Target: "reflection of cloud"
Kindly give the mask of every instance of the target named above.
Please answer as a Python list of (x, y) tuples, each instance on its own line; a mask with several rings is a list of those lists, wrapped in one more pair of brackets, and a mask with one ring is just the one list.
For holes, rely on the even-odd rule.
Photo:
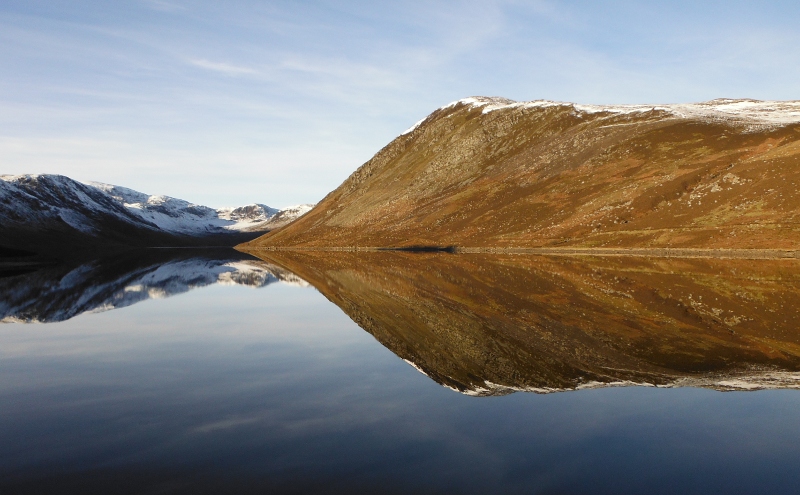
[(245, 67), (237, 66), (221, 62), (214, 62), (203, 59), (196, 59), (188, 61), (190, 64), (195, 66), (213, 71), (220, 72), (229, 75), (256, 74), (259, 72), (254, 69)]
[(227, 430), (255, 423), (263, 419), (259, 417), (251, 417), (249, 418), (230, 418), (204, 424), (194, 429), (195, 433), (208, 433), (221, 430)]

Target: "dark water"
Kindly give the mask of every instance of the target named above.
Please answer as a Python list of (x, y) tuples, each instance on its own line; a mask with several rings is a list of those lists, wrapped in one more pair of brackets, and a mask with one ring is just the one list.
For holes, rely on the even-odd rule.
[[(231, 252), (203, 256), (182, 252), (50, 267), (0, 280), (0, 392), (0, 493), (795, 493), (800, 491), (800, 392), (795, 390), (799, 333), (793, 322), (800, 270), (790, 262), (767, 262), (750, 268), (723, 261), (632, 262), (394, 254), (277, 257), (260, 260)], [(552, 393), (511, 392), (516, 389), (565, 390)], [(690, 304), (701, 296), (718, 304)], [(661, 385), (606, 387), (613, 383)]]

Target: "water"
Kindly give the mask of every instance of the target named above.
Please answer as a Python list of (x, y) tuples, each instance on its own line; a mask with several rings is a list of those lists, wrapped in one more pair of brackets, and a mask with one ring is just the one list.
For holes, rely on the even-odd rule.
[[(741, 493), (798, 492), (800, 440), (800, 393), (795, 388), (797, 336), (792, 321), (799, 272), (789, 260), (747, 268), (732, 261), (565, 260), (435, 254), (392, 254), (264, 255), (265, 262), (231, 252), (201, 255), (185, 251), (57, 267), (0, 279), (5, 324), (0, 327), (0, 493)], [(669, 291), (686, 306), (670, 313), (673, 301), (659, 302), (652, 291)], [(700, 297), (719, 300), (704, 313), (704, 307), (687, 303)], [(652, 383), (663, 386), (606, 386), (602, 383)], [(516, 389), (567, 390), (553, 393), (510, 392)], [(776, 315), (772, 322), (755, 319), (764, 314)], [(754, 386), (763, 390), (721, 392)], [(736, 297), (752, 303), (736, 308)]]

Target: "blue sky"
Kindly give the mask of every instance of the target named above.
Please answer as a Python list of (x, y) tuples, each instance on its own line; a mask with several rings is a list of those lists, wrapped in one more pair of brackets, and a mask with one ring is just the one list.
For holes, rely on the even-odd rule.
[(262, 202), (277, 207), (319, 200), (394, 137), (439, 106), (472, 95), (503, 96), (518, 100), (549, 99), (587, 103), (661, 103), (701, 101), (721, 97), (800, 100), (800, 2), (677, 2), (424, 1), (413, 2), (136, 0), (120, 1), (0, 0), (0, 173), (59, 173), (81, 180), (97, 180), (217, 206)]

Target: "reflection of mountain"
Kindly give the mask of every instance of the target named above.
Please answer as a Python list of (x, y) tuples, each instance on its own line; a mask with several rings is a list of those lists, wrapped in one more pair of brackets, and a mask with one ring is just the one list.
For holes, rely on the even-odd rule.
[(306, 284), (300, 278), (285, 270), (232, 250), (149, 250), (130, 253), (124, 257), (106, 258), (80, 264), (62, 264), (49, 266), (34, 272), (0, 279), (0, 322), (45, 322), (62, 321), (86, 312), (94, 312), (125, 307), (147, 299), (167, 297), (212, 284), (233, 284), (254, 287), (262, 287), (278, 281), (301, 285)]
[(523, 390), (544, 392), (620, 384), (687, 385), (729, 389), (800, 386), (800, 358), (800, 263), (788, 260), (749, 261), (716, 259), (566, 258), (499, 255), (261, 251), (257, 256), (291, 270), (312, 284), (387, 348), (439, 383), (469, 394), (486, 395)]

